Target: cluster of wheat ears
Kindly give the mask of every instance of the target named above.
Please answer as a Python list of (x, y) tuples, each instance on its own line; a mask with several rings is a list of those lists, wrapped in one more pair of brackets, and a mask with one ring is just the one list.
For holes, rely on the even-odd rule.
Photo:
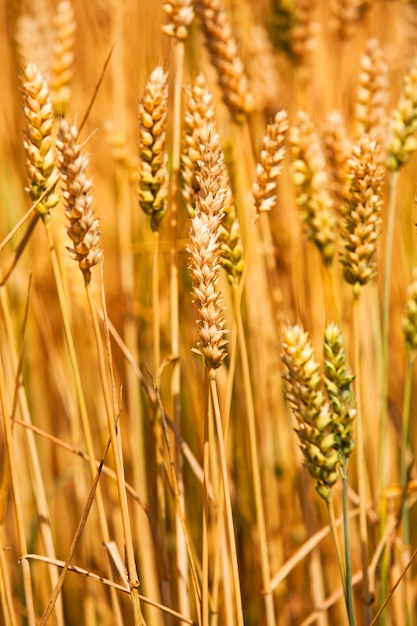
[(10, 626), (116, 625), (285, 626), (290, 624), (414, 626), (417, 619), (417, 469), (414, 454), (417, 434), (414, 360), (417, 353), (417, 244), (414, 197), (417, 189), (417, 2), (389, 0), (43, 0), (6, 2), (0, 7), (0, 55), (3, 72), (0, 129), (0, 483), (0, 623)]

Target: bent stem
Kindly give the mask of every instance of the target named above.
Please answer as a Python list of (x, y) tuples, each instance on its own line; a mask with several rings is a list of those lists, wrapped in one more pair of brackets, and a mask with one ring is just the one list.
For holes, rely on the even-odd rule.
[(226, 527), (229, 544), (229, 548), (234, 587), (234, 591), (237, 619), (238, 626), (244, 626), (242, 602), (238, 567), (236, 543), (234, 531), (233, 518), (231, 502), (230, 490), (227, 473), (227, 466), (222, 423), (215, 374), (215, 370), (211, 369), (209, 373), (210, 394), (213, 406), (214, 417), (217, 435), (217, 442), (220, 465), (220, 471), (222, 480), (225, 502)]

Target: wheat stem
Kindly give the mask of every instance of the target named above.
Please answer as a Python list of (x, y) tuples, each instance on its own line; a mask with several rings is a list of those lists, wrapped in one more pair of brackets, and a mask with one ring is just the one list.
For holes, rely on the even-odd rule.
[(355, 295), (353, 305), (353, 329), (354, 343), (355, 381), (355, 392), (357, 411), (357, 470), (358, 482), (359, 504), (360, 511), (359, 518), (359, 522), (361, 553), (363, 584), (364, 620), (367, 625), (371, 622), (369, 590), (368, 571), (368, 540), (367, 517), (366, 468), (365, 463), (364, 418), (362, 409), (361, 374), (360, 326), (359, 313), (360, 315), (359, 299), (359, 295)]
[(259, 541), (262, 582), (266, 615), (266, 626), (272, 626), (276, 623), (273, 596), (270, 590), (270, 571), (268, 555), (268, 544), (263, 500), (258, 447), (256, 432), (256, 422), (254, 402), (250, 374), (250, 367), (242, 316), (240, 307), (241, 301), (238, 288), (235, 284), (233, 290), (235, 317), (237, 326), (244, 388), (245, 400), (247, 415), (248, 433), (254, 495)]
[(342, 466), (342, 489), (343, 511), (343, 523), (344, 539), (345, 557), (346, 573), (345, 594), (349, 623), (350, 626), (355, 626), (354, 604), (352, 578), (351, 552), (350, 547), (348, 519), (348, 471), (349, 459), (346, 458)]
[(230, 491), (228, 476), (222, 423), (216, 383), (215, 370), (210, 368), (209, 375), (210, 389), (211, 399), (213, 404), (214, 418), (217, 435), (218, 454), (220, 463), (220, 469), (225, 500), (226, 527), (229, 544), (229, 550), (234, 586), (234, 591), (238, 626), (244, 626), (243, 612), (240, 585), (236, 543), (234, 531)]
[(116, 428), (116, 421), (115, 410), (112, 405), (107, 378), (103, 346), (96, 309), (93, 301), (89, 283), (85, 282), (85, 286), (97, 349), (99, 372), (106, 412), (108, 425), (113, 451), (113, 455), (116, 474), (120, 508), (125, 544), (127, 564), (127, 576), (130, 589), (133, 609), (135, 626), (142, 626), (144, 622), (141, 610), (138, 594), (139, 581), (136, 567), (129, 513), (128, 509), (121, 443)]
[[(11, 427), (11, 422), (5, 396), (5, 386), (3, 362), (0, 358), (0, 403), (4, 432), (5, 444), (10, 471), (10, 476), (14, 507), (17, 535), (18, 535), (19, 549), (22, 556), (27, 553), (22, 505), (20, 495), (18, 476), (18, 472), (13, 445), (13, 439)], [(24, 593), (26, 606), (28, 626), (35, 626), (36, 624), (34, 604), (30, 568), (27, 558), (22, 558), (21, 561)]]

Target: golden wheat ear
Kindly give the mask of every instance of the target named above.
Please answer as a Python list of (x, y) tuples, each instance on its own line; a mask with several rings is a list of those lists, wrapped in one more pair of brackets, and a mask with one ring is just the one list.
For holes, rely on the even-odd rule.
[(142, 209), (150, 218), (150, 226), (153, 231), (158, 230), (159, 225), (165, 214), (168, 189), (167, 157), (165, 151), (168, 90), (168, 76), (159, 65), (153, 71), (146, 84), (139, 106), (139, 141), (140, 175), (139, 201)]
[(163, 9), (167, 15), (168, 21), (162, 28), (162, 31), (169, 36), (174, 38), (179, 41), (184, 41), (188, 36), (188, 29), (194, 18), (194, 12), (192, 0), (166, 0), (163, 4)]
[(225, 190), (222, 183), (221, 156), (220, 148), (213, 146), (209, 135), (209, 142), (203, 154), (198, 177), (199, 181), (199, 190), (196, 202), (196, 213), (192, 220), (190, 232), (190, 242), (187, 247), (189, 258), (189, 268), (191, 273), (193, 288), (192, 292), (198, 313), (197, 326), (198, 339), (197, 344), (198, 351), (204, 356), (205, 363), (209, 370), (218, 368), (226, 356), (225, 323), (222, 295), (216, 290), (221, 265), (220, 260), (221, 255), (219, 234), (221, 222), (224, 215), (223, 208), (225, 196)]
[(336, 220), (333, 210), (333, 205), (329, 190), (329, 182), (326, 164), (321, 145), (310, 118), (305, 111), (299, 111), (294, 125), (290, 128), (289, 139), (292, 175), (295, 189), (296, 200), (307, 238), (313, 242), (319, 250), (326, 265), (330, 265), (333, 260), (335, 249)]
[(51, 96), (54, 108), (55, 115), (60, 117), (65, 115), (68, 109), (71, 97), (71, 87), (70, 85), (74, 69), (74, 47), (76, 26), (72, 4), (67, 0), (62, 0), (58, 3), (54, 20), (55, 37), (52, 49), (52, 59), (51, 68), (52, 72), (51, 87)]
[(246, 73), (224, 4), (222, 0), (197, 0), (194, 5), (200, 20), (205, 37), (206, 44), (212, 64), (217, 69), (218, 82), (222, 90), (223, 100), (228, 107), (233, 118), (237, 121), (244, 121), (247, 114), (253, 110), (253, 97), (249, 89), (248, 79)]
[(61, 177), (64, 183), (63, 197), (65, 204), (65, 212), (69, 222), (67, 231), (73, 245), (68, 250), (71, 257), (78, 262), (87, 285), (91, 279), (91, 268), (101, 261), (102, 251), (99, 245), (100, 239), (100, 220), (95, 217), (92, 205), (92, 180), (87, 177), (86, 172), (89, 161), (88, 156), (81, 153), (82, 146), (77, 143), (78, 132), (76, 127), (69, 124), (66, 120), (62, 119), (59, 125), (57, 145), (58, 149), (58, 159)]
[(22, 74), (22, 84), (23, 106), (25, 121), (24, 144), (26, 155), (26, 164), (28, 175), (28, 183), (26, 190), (34, 202), (38, 200), (47, 192), (42, 201), (36, 205), (36, 210), (43, 219), (47, 219), (50, 210), (58, 204), (60, 198), (54, 191), (57, 180), (57, 172), (55, 164), (54, 141), (52, 131), (54, 116), (52, 103), (46, 81), (34, 62), (30, 62), (25, 65)]
[(380, 151), (376, 143), (371, 141), (368, 136), (364, 135), (355, 147), (349, 165), (347, 201), (343, 209), (344, 220), (341, 229), (341, 236), (344, 249), (340, 256), (345, 281), (353, 286), (355, 290), (369, 281), (376, 271), (375, 253), (379, 231), (380, 215), (382, 203), (382, 197), (381, 193), (383, 176), (383, 170), (380, 158)]

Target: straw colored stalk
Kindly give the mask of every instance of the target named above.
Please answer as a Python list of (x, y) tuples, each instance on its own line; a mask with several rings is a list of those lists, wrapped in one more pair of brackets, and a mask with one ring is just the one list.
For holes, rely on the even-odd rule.
[(235, 38), (226, 11), (223, 0), (196, 0), (195, 8), (200, 20), (205, 37), (206, 44), (212, 63), (217, 70), (219, 84), (222, 90), (223, 98), (234, 120), (242, 123), (245, 119), (247, 114), (253, 110), (253, 97), (249, 90), (248, 80)]
[(59, 116), (64, 116), (67, 112), (71, 96), (71, 89), (70, 84), (74, 69), (74, 47), (76, 26), (72, 4), (69, 0), (63, 0), (58, 3), (54, 19), (55, 37), (52, 49), (52, 57), (51, 68), (52, 72), (51, 87), (51, 96), (55, 114)]
[(57, 180), (57, 173), (55, 165), (54, 142), (52, 131), (54, 118), (52, 102), (46, 82), (35, 63), (30, 62), (25, 65), (22, 75), (22, 84), (23, 106), (25, 121), (24, 146), (26, 154), (26, 164), (28, 175), (28, 184), (26, 190), (34, 203), (46, 192), (44, 199), (36, 205), (36, 211), (44, 220), (48, 219), (50, 210), (57, 205), (59, 198), (54, 191)]
[(179, 41), (184, 41), (188, 36), (188, 28), (194, 17), (194, 13), (192, 0), (168, 0), (163, 3), (163, 8), (168, 18), (168, 23), (162, 27), (163, 32), (169, 36), (174, 38)]
[[(407, 291), (407, 298), (403, 323), (403, 329), (407, 358), (404, 390), (402, 436), (400, 463), (402, 502), (402, 537), (404, 548), (402, 559), (402, 567), (406, 566), (411, 557), (410, 542), (410, 531), (409, 508), (407, 504), (407, 491), (410, 471), (409, 460), (410, 439), (409, 435), (413, 374), (413, 368), (417, 351), (417, 268), (413, 268), (412, 279)], [(411, 576), (407, 573), (405, 577), (407, 605), (407, 619), (410, 624), (415, 622)]]
[(326, 266), (331, 264), (334, 256), (335, 244), (336, 221), (333, 211), (332, 201), (328, 190), (329, 184), (325, 160), (320, 143), (308, 114), (304, 111), (299, 111), (295, 125), (290, 128), (289, 135), (290, 152), (293, 180), (295, 187), (296, 199), (307, 238), (313, 242), (320, 251), (323, 261)]
[(357, 99), (355, 109), (355, 135), (358, 139), (364, 134), (368, 134), (371, 139), (375, 139), (381, 143), (385, 142), (386, 132), (386, 109), (388, 98), (388, 69), (383, 51), (378, 39), (372, 38), (367, 40), (365, 52), (361, 57), (357, 91)]

